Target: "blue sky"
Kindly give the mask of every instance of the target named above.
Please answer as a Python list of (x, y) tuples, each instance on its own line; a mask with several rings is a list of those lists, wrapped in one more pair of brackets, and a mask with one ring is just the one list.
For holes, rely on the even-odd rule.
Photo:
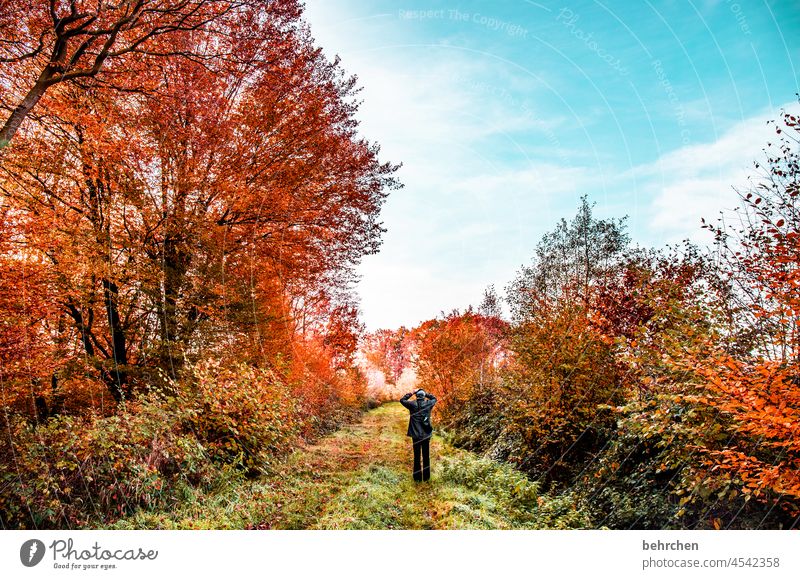
[(359, 116), (364, 136), (381, 144), (383, 159), (404, 163), (398, 177), (406, 186), (388, 199), (381, 218), (388, 230), (380, 254), (366, 257), (359, 269), (362, 313), (368, 328), (411, 326), (452, 308), (479, 302), (484, 287), (493, 283), (501, 290), (530, 258), (538, 239), (562, 217), (574, 215), (580, 196), (587, 193), (600, 217), (628, 217), (634, 242), (657, 247), (686, 238), (702, 243), (708, 239), (699, 222), (737, 204), (734, 187), (745, 187), (750, 168), (773, 135), (765, 123), (783, 108), (796, 110), (800, 61), (800, 8), (797, 1), (566, 1), (440, 2), (432, 0), (306, 0), (306, 18), (317, 41), (330, 57), (338, 53), (347, 72), (358, 75), (363, 103)]

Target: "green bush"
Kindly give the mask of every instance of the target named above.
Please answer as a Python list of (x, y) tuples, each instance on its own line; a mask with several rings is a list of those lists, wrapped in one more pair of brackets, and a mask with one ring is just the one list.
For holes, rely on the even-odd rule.
[(575, 499), (570, 495), (553, 496), (541, 493), (538, 483), (531, 481), (522, 473), (508, 466), (484, 457), (461, 453), (455, 456), (443, 458), (438, 467), (442, 483), (453, 483), (479, 492), (482, 497), (495, 503), (495, 510), (501, 510), (507, 518), (516, 522), (517, 527), (535, 529), (565, 529), (588, 528), (592, 526), (587, 514), (577, 509)]
[(8, 433), (0, 442), (0, 526), (7, 528), (69, 528), (107, 525), (134, 512), (167, 509), (196, 490), (210, 489), (225, 479), (265, 472), (276, 459), (293, 451), (302, 436), (316, 436), (352, 418), (362, 407), (360, 374), (331, 375), (332, 383), (315, 382), (314, 399), (307, 397), (308, 383), (299, 383), (294, 389), (273, 371), (243, 364), (227, 366), (209, 361), (187, 368), (181, 378), (117, 408), (112, 417), (57, 415), (37, 424), (28, 417), (5, 410), (3, 427)]
[(741, 482), (709, 470), (703, 449), (723, 445), (729, 440), (728, 419), (706, 406), (692, 404), (690, 396), (662, 393), (645, 396), (617, 409), (618, 423), (616, 433), (573, 489), (581, 504), (598, 524), (617, 529), (724, 528), (779, 528), (783, 523), (780, 511), (755, 501), (749, 501), (735, 490)]
[(175, 403), (181, 410), (187, 428), (192, 431), (216, 463), (241, 465), (248, 473), (255, 474), (264, 470), (275, 456), (286, 454), (298, 436), (303, 418), (294, 400), (287, 393), (286, 385), (271, 371), (242, 364), (226, 367), (213, 363), (204, 363), (195, 368), (185, 381), (187, 385), (179, 386)]
[(149, 401), (132, 410), (124, 410), (111, 417), (90, 417), (57, 416), (38, 426), (20, 418), (8, 417), (9, 436), (0, 447), (0, 483), (4, 489), (0, 499), (0, 517), (5, 528), (72, 528), (120, 517), (139, 509), (161, 508), (174, 500), (175, 489), (183, 484), (210, 485), (214, 475), (204, 448), (195, 437), (183, 431), (178, 416), (161, 402)]

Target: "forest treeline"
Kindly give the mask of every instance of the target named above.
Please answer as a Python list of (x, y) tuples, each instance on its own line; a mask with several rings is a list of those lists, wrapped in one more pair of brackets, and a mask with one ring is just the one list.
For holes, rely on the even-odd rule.
[(751, 190), (742, 192), (740, 207), (703, 226), (708, 231), (710, 249), (702, 251), (688, 243), (661, 249), (644, 249), (631, 245), (624, 219), (597, 219), (585, 196), (575, 218), (562, 221), (538, 243), (531, 263), (521, 269), (502, 297), (489, 287), (479, 307), (442, 315), (415, 328), (377, 331), (366, 339), (366, 356), (394, 381), (406, 366), (415, 368), (420, 387), (435, 392), (439, 400), (434, 418), (458, 445), (512, 464), (549, 490), (569, 498), (599, 528), (794, 528), (800, 515), (800, 253), (799, 118), (786, 113), (775, 125), (776, 140), (766, 148), (766, 160), (755, 165)]
[(302, 18), (302, 3), (295, 0), (126, 0), (114, 3), (84, 1), (0, 0), (0, 414), (0, 527), (70, 528), (102, 525), (140, 509), (167, 508), (195, 489), (209, 489), (228, 477), (258, 474), (304, 439), (313, 438), (358, 415), (365, 405), (365, 380), (353, 361), (361, 328), (353, 286), (355, 267), (363, 256), (377, 251), (383, 230), (377, 216), (389, 191), (398, 187), (394, 165), (379, 161), (379, 148), (358, 135), (356, 80), (321, 53)]

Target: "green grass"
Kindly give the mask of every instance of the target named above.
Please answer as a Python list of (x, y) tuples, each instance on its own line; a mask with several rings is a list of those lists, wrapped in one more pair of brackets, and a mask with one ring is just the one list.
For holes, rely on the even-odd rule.
[(395, 402), (370, 411), (360, 423), (348, 426), (310, 446), (298, 450), (266, 476), (250, 481), (234, 474), (220, 481), (218, 487), (204, 494), (187, 487), (179, 503), (168, 512), (141, 512), (116, 523), (112, 528), (213, 529), (267, 528), (278, 529), (503, 529), (526, 528), (583, 528), (591, 526), (588, 519), (575, 509), (569, 497), (551, 497), (539, 494), (537, 486), (512, 468), (455, 448), (438, 435), (431, 442), (432, 478), (426, 483), (415, 483), (411, 476), (412, 449), (410, 440), (405, 435), (407, 411)]

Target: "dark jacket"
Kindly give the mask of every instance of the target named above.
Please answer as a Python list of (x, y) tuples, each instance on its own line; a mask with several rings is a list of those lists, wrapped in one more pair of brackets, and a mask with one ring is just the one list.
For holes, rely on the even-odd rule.
[(409, 400), (413, 394), (407, 394), (402, 397), (400, 401), (403, 406), (410, 411), (410, 415), (409, 424), (407, 434), (415, 441), (423, 440), (431, 437), (432, 429), (430, 417), (431, 411), (437, 400), (433, 395), (428, 393), (424, 399), (420, 401), (414, 400)]

